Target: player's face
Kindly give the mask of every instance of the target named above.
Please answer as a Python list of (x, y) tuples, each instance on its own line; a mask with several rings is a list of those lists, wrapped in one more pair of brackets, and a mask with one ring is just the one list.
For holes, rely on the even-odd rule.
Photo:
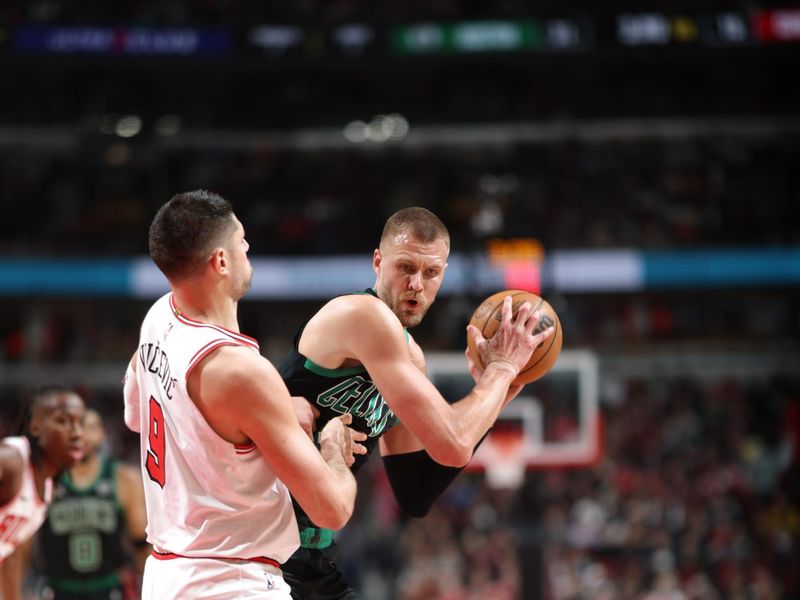
[(54, 394), (51, 399), (45, 401), (36, 416), (37, 424), (38, 440), (46, 461), (59, 471), (71, 467), (84, 456), (84, 432), (83, 423), (85, 415), (85, 407), (81, 398), (76, 393), (68, 392)]
[(443, 280), (449, 252), (448, 244), (442, 238), (430, 243), (423, 243), (405, 233), (401, 233), (384, 241), (379, 249), (375, 250), (373, 258), (373, 266), (377, 276), (376, 287), (379, 296), (390, 308), (405, 327), (412, 327), (419, 324), (434, 300)]
[(252, 280), (253, 269), (248, 257), (249, 244), (245, 238), (245, 234), (243, 226), (237, 218), (233, 216), (236, 227), (232, 237), (229, 249), (230, 253), (232, 275), (233, 295), (237, 300), (243, 297), (250, 288)]
[(87, 410), (83, 421), (85, 457), (93, 455), (105, 440), (105, 432), (101, 417), (95, 410)]

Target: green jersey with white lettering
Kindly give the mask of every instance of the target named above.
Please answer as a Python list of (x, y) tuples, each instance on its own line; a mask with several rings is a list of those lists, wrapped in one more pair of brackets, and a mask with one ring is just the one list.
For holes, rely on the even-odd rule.
[(89, 486), (80, 489), (73, 483), (69, 473), (65, 472), (56, 482), (53, 501), (49, 507), (47, 519), (40, 531), (39, 543), (45, 564), (44, 572), (51, 587), (58, 590), (77, 593), (110, 589), (119, 585), (118, 572), (126, 560), (122, 544), (124, 523), (124, 515), (116, 494), (116, 473), (118, 461), (104, 456), (99, 474)]
[[(365, 368), (361, 365), (349, 368), (329, 369), (319, 366), (299, 352), (298, 346), (304, 325), (295, 336), (291, 350), (279, 365), (279, 371), (292, 396), (303, 396), (317, 408), (320, 414), (316, 421), (316, 431), (321, 431), (327, 422), (345, 413), (352, 414), (351, 428), (367, 434), (368, 438), (362, 443), (368, 450), (367, 455), (356, 455), (352, 469), (355, 473), (368, 459), (380, 436), (397, 423), (398, 419), (386, 403)], [(301, 544), (305, 547), (325, 547), (333, 537), (324, 530), (317, 530), (295, 502), (296, 513), (301, 531)], [(369, 289), (362, 293), (376, 295), (373, 289)]]

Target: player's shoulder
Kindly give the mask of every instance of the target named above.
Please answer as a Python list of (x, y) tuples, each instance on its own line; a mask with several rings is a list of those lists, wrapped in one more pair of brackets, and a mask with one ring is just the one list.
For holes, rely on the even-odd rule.
[(246, 346), (232, 344), (219, 347), (206, 358), (204, 368), (213, 370), (216, 374), (235, 377), (245, 375), (259, 369), (267, 367), (269, 363), (261, 354)]
[(351, 294), (335, 297), (322, 307), (315, 317), (323, 318), (327, 320), (335, 320), (347, 323), (363, 323), (367, 320), (392, 318), (393, 313), (383, 301), (371, 294), (364, 293), (362, 294)]
[(342, 307), (361, 308), (374, 306), (378, 304), (382, 304), (382, 301), (375, 295), (368, 293), (355, 293), (351, 294), (346, 294), (334, 297), (328, 301), (324, 308), (327, 307)]
[(7, 469), (5, 468), (21, 467), (24, 463), (24, 458), (22, 450), (17, 445), (13, 443), (7, 438), (0, 439), (0, 468)]
[(0, 506), (4, 506), (14, 498), (21, 484), (23, 470), (25, 467), (25, 460), (20, 449), (4, 440), (0, 441)]
[(141, 484), (141, 470), (132, 464), (119, 460), (115, 460), (115, 477), (118, 487), (122, 487), (127, 488), (128, 486)]

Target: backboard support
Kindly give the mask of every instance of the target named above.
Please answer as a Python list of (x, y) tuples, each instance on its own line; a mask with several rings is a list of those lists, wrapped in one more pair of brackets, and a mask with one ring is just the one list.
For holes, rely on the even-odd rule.
[[(516, 487), (521, 483), (526, 469), (559, 468), (585, 468), (596, 464), (602, 456), (602, 430), (599, 403), (598, 359), (592, 352), (581, 350), (564, 350), (550, 372), (541, 379), (526, 386), (520, 395), (506, 407), (467, 467), (470, 471), (486, 471), (488, 484), (498, 487)], [(460, 353), (431, 353), (426, 356), (429, 377), (448, 401), (454, 401), (464, 396), (474, 384), (468, 372), (465, 357)]]

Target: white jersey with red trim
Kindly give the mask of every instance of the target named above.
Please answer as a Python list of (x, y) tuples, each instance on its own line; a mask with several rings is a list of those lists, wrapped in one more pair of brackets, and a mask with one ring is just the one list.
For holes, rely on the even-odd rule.
[(37, 487), (31, 462), (31, 449), (27, 437), (6, 437), (2, 442), (17, 449), (21, 455), (24, 463), (20, 488), (14, 499), (0, 508), (0, 561), (12, 554), (17, 547), (33, 535), (39, 528), (45, 520), (48, 505), (52, 497), (52, 479), (46, 478), (44, 489), (44, 498), (40, 497)]
[(213, 431), (188, 394), (187, 379), (192, 369), (209, 353), (223, 346), (245, 346), (259, 353), (259, 345), (254, 339), (218, 326), (192, 320), (181, 314), (170, 292), (152, 306), (142, 324), (136, 367), (137, 397), (127, 400), (126, 412), (138, 411), (142, 465), (148, 521), (147, 538), (157, 551), (192, 557), (239, 558), (268, 557), (282, 564), (299, 547), (299, 534), (288, 489), (278, 478), (255, 445), (240, 446), (225, 441)]

